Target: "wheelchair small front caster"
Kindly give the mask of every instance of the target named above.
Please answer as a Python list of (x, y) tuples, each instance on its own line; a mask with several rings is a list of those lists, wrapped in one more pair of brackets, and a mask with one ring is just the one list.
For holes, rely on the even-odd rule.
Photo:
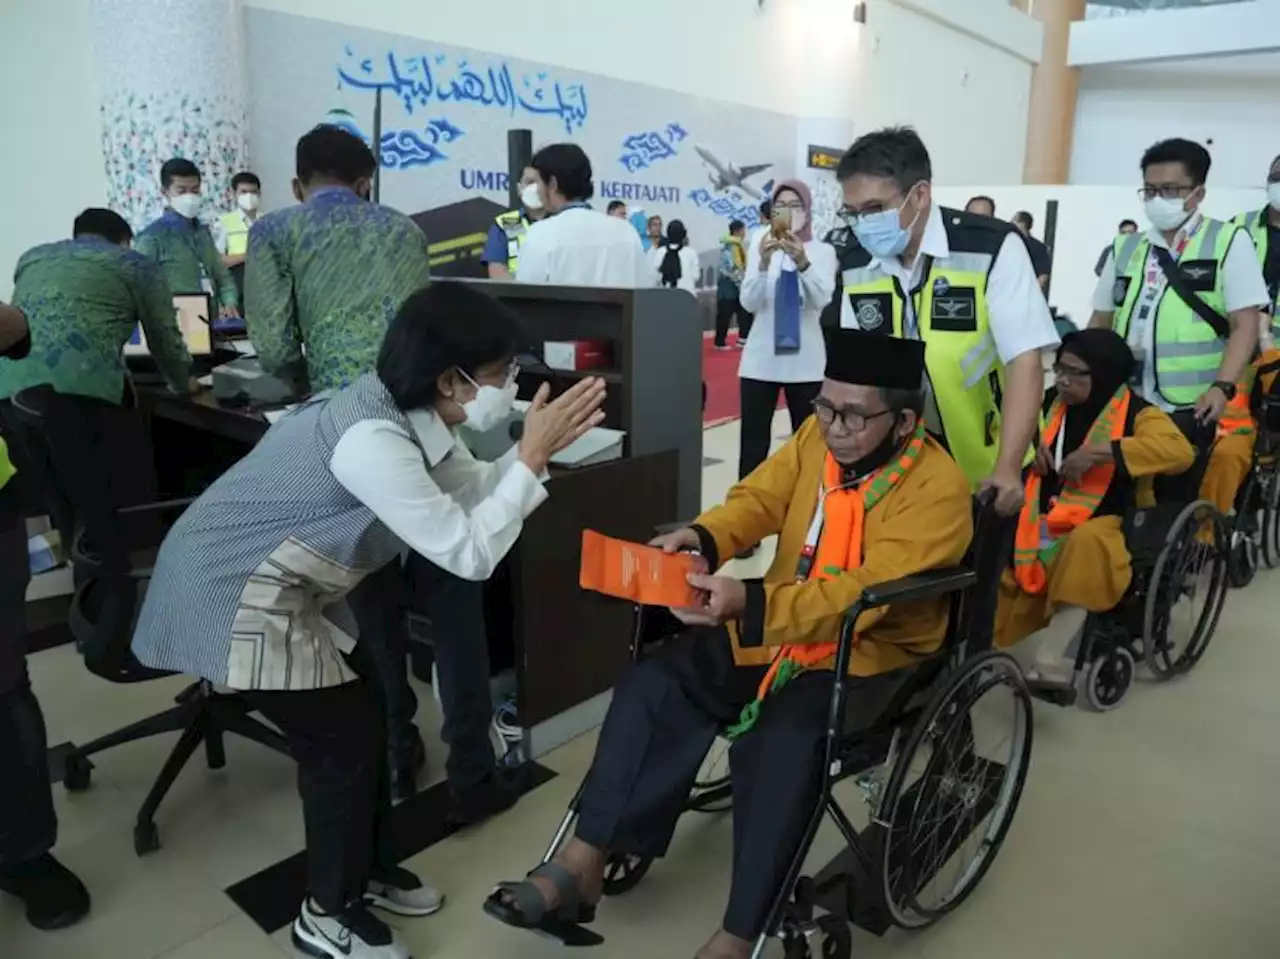
[(135, 853), (139, 858), (158, 851), (161, 845), (157, 827), (153, 821), (140, 821), (135, 824), (134, 833), (134, 845)]
[(784, 959), (852, 959), (852, 937), (849, 925), (843, 918), (833, 915), (824, 915), (802, 929), (796, 929), (786, 942)]
[(1136, 670), (1134, 657), (1128, 649), (1122, 646), (1115, 646), (1106, 654), (1094, 660), (1089, 666), (1083, 678), (1085, 701), (1091, 710), (1101, 712), (1113, 710), (1121, 704), (1127, 696), (1133, 682)]
[(653, 857), (634, 855), (615, 855), (610, 857), (606, 865), (603, 884), (603, 893), (607, 898), (620, 896), (632, 890), (643, 880), (653, 863)]
[(87, 757), (77, 752), (71, 752), (65, 756), (62, 781), (64, 788), (69, 792), (82, 792), (88, 790), (91, 785), (91, 771), (93, 767)]

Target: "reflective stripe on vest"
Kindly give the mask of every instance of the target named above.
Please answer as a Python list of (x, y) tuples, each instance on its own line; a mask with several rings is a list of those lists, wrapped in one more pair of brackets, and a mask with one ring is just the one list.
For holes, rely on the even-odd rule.
[[(1222, 361), (1225, 345), (1211, 326), (1202, 320), (1167, 283), (1151, 320), (1154, 324), (1153, 355), (1147, 360), (1154, 363), (1156, 390), (1167, 402), (1180, 406), (1191, 405), (1215, 381)], [(1123, 301), (1117, 305), (1113, 328), (1127, 339), (1131, 318), (1144, 292), (1150, 243), (1144, 233), (1117, 237), (1114, 248), (1117, 280), (1126, 280)], [(1216, 266), (1215, 286), (1212, 290), (1196, 291), (1200, 298), (1215, 311), (1225, 317), (1224, 262), (1237, 226), (1206, 218), (1183, 252), (1179, 262), (1180, 268), (1194, 261), (1213, 261)]]
[[(943, 261), (934, 261), (917, 294), (919, 306), (916, 322), (919, 336), (927, 345), (926, 366), (946, 444), (972, 485), (992, 474), (996, 461), (1001, 424), (998, 394), (1002, 394), (1004, 373), (991, 332), (986, 298), (988, 273), (995, 257), (981, 252), (954, 252)], [(856, 319), (862, 310), (859, 325), (869, 331), (886, 296), (892, 304), (892, 333), (897, 336), (904, 336), (905, 309), (894, 280), (879, 268), (870, 266), (842, 271), (844, 291)], [(935, 303), (944, 297), (951, 302), (935, 310)]]
[(247, 247), (249, 231), (249, 225), (241, 213), (235, 211), (220, 216), (220, 222), (227, 240), (227, 255), (239, 256), (247, 254)]
[(529, 225), (522, 212), (517, 210), (504, 212), (495, 217), (495, 223), (504, 233), (507, 239), (508, 249), (507, 269), (513, 276), (516, 272), (519, 260), (519, 250)]

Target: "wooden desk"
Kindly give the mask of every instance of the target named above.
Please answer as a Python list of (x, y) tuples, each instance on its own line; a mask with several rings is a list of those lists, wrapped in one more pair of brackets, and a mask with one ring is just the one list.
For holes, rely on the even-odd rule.
[[(489, 584), (486, 619), (491, 644), (509, 644), (515, 665), (518, 711), (526, 728), (541, 724), (611, 689), (628, 666), (633, 611), (629, 604), (582, 591), (578, 585), (581, 531), (589, 527), (613, 536), (644, 541), (656, 526), (678, 517), (679, 455), (674, 449), (575, 470), (555, 470), (548, 484), (549, 499), (528, 518), (521, 537)], [(156, 462), (157, 484), (163, 497), (196, 495), (249, 451), (269, 427), (264, 417), (250, 410), (220, 407), (210, 395), (183, 397), (168, 393), (140, 391), (139, 407), (148, 421)]]

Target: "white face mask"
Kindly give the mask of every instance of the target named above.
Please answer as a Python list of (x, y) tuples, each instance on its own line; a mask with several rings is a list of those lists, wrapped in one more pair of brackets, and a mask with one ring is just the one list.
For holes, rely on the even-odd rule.
[(1166, 231), (1176, 230), (1188, 220), (1191, 214), (1184, 208), (1184, 202), (1180, 199), (1168, 199), (1157, 196), (1145, 202), (1145, 210), (1147, 218), (1157, 230)]
[(803, 230), (807, 222), (807, 211), (800, 209), (792, 209), (790, 212), (790, 228), (792, 233), (798, 233)]
[(248, 214), (254, 212), (259, 208), (260, 202), (260, 196), (255, 193), (242, 193), (237, 196), (237, 204), (240, 209)]
[(202, 207), (202, 195), (190, 193), (169, 197), (169, 206), (178, 214), (189, 219), (195, 219)]
[(1268, 199), (1270, 207), (1275, 211), (1280, 212), (1280, 182), (1268, 184)]
[(537, 183), (529, 183), (521, 188), (520, 195), (520, 199), (522, 204), (526, 209), (535, 211), (543, 209), (543, 203), (541, 199)]
[(465, 425), (470, 429), (477, 432), (485, 432), (500, 425), (510, 413), (517, 395), (518, 386), (514, 373), (508, 377), (507, 382), (500, 388), (489, 385), (480, 385), (464, 372), (459, 370), (462, 376), (477, 388), (476, 397), (461, 406), (466, 416)]

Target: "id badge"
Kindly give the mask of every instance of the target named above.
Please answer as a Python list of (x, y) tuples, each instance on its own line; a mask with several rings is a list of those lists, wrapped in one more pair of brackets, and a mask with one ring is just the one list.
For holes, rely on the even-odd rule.
[(214, 287), (211, 279), (202, 266), (201, 270), (200, 287), (203, 292), (211, 296), (214, 294)]

